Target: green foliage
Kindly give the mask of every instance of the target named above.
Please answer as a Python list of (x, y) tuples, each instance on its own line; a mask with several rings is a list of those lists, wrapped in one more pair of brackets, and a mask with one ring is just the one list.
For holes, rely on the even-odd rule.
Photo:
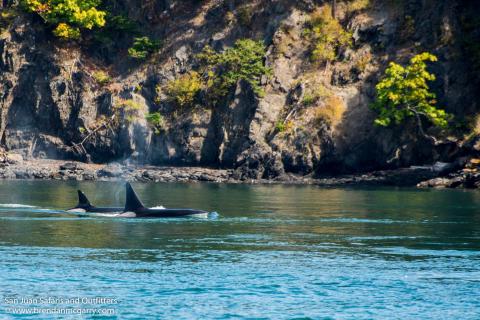
[[(168, 96), (169, 100), (174, 102), (177, 106), (182, 107), (192, 106), (193, 105), (198, 94), (201, 90), (203, 86), (200, 76), (197, 72), (190, 72), (176, 79), (169, 81), (164, 91), (167, 96)], [(158, 91), (161, 88), (157, 88)]]
[(129, 19), (129, 18), (122, 15), (117, 15), (115, 16), (107, 16), (107, 27), (113, 30), (126, 32), (129, 33), (133, 33), (137, 31), (137, 24), (133, 21)]
[(97, 30), (93, 34), (93, 40), (90, 45), (96, 54), (103, 58), (112, 62), (115, 58), (115, 55), (124, 50), (126, 44), (129, 44), (128, 40), (138, 34), (138, 27), (135, 21), (133, 21), (122, 15), (114, 15), (107, 13), (105, 26)]
[(410, 39), (415, 33), (415, 21), (413, 17), (407, 14), (404, 18), (403, 22), (400, 27), (400, 38), (405, 41)]
[(4, 8), (0, 13), (0, 33), (10, 25), (17, 14), (14, 9), (8, 9)]
[(111, 80), (111, 77), (106, 72), (99, 70), (100, 71), (95, 71), (92, 75), (92, 76), (99, 85), (104, 85), (108, 84)]
[(153, 112), (155, 113), (148, 113), (145, 117), (145, 118), (147, 122), (153, 129), (155, 133), (156, 134), (160, 134), (164, 129), (165, 124), (163, 116), (158, 112)]
[(312, 43), (313, 49), (312, 47), (311, 59), (316, 62), (323, 63), (335, 61), (339, 48), (351, 46), (352, 40), (352, 34), (346, 31), (338, 21), (332, 16), (330, 5), (324, 5), (312, 14), (303, 33), (309, 38)]
[(247, 5), (243, 5), (245, 6), (240, 7), (237, 12), (237, 19), (240, 24), (245, 27), (250, 25), (252, 21), (253, 15), (253, 7)]
[(397, 63), (391, 62), (386, 70), (383, 78), (376, 86), (377, 97), (375, 102), (372, 106), (374, 110), (378, 112), (378, 117), (375, 121), (376, 125), (387, 126), (392, 123), (399, 124), (407, 118), (412, 117), (416, 117), (420, 122), (420, 116), (427, 118), (430, 122), (439, 127), (445, 128), (452, 117), (443, 110), (436, 107), (436, 97), (435, 93), (431, 92), (427, 82), (435, 81), (435, 75), (427, 71), (427, 66), (426, 62), (436, 62), (437, 58), (433, 55), (429, 53), (422, 53), (413, 57), (405, 68)]
[(319, 100), (323, 100), (331, 96), (332, 92), (326, 88), (323, 84), (319, 84), (319, 85), (313, 87), (308, 87), (305, 89), (305, 93), (302, 102), (303, 105), (307, 107), (310, 106), (315, 105)]
[(306, 106), (310, 106), (314, 104), (317, 100), (316, 96), (310, 93), (306, 93), (304, 96), (303, 101), (302, 99), (302, 104)]
[(118, 98), (115, 102), (113, 106), (113, 110), (116, 116), (118, 122), (122, 117), (127, 123), (131, 123), (135, 121), (139, 116), (139, 112), (142, 108), (141, 104), (136, 101), (132, 99), (122, 99)]
[(131, 48), (128, 49), (128, 53), (130, 57), (137, 59), (144, 59), (146, 58), (155, 51), (159, 49), (161, 45), (160, 41), (152, 40), (149, 37), (145, 36), (143, 37), (138, 37), (134, 38), (134, 42)]
[(81, 35), (81, 29), (92, 29), (95, 27), (104, 27), (106, 12), (96, 8), (101, 4), (101, 0), (23, 0), (24, 8), (29, 12), (35, 13), (42, 17), (46, 24), (55, 25), (54, 34), (58, 37), (65, 39), (79, 39)]
[(292, 131), (294, 126), (293, 122), (289, 120), (290, 121), (283, 122), (285, 121), (278, 121), (275, 126), (275, 129), (279, 132), (281, 133), (288, 132)]
[(271, 74), (271, 69), (265, 66), (264, 59), (266, 52), (266, 48), (263, 42), (249, 39), (236, 40), (234, 47), (228, 49), (222, 53), (216, 53), (211, 47), (206, 46), (203, 51), (198, 57), (203, 66), (202, 71), (207, 80), (206, 86), (213, 99), (218, 99), (226, 96), (239, 80), (245, 80), (251, 85), (255, 93), (260, 96), (264, 93), (261, 87), (261, 76)]

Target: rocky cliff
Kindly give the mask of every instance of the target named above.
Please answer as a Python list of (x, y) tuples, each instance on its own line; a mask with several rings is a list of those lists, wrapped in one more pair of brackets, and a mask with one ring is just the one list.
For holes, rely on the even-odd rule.
[[(99, 41), (95, 31), (85, 34), (82, 41), (62, 41), (54, 37), (41, 19), (18, 8), (15, 1), (3, 0), (0, 33), (0, 140), (3, 147), (27, 157), (82, 160), (102, 163), (125, 160), (150, 165), (203, 166), (233, 169), (237, 179), (280, 179), (290, 174), (323, 176), (344, 172), (354, 172), (455, 161), (466, 156), (474, 156), (480, 148), (472, 131), (479, 108), (477, 96), (480, 88), (478, 43), (480, 36), (474, 1), (448, 0), (405, 0), (371, 1), (368, 7), (355, 8), (351, 1), (338, 1), (335, 15), (343, 27), (352, 33), (353, 45), (339, 53), (339, 59), (326, 65), (317, 65), (309, 59), (309, 45), (304, 35), (305, 24), (314, 10), (324, 5), (324, 1), (259, 0), (249, 1), (226, 1), (162, 0), (137, 2), (129, 0), (103, 1), (112, 13), (128, 17), (143, 34), (162, 41), (162, 47), (145, 61), (132, 60), (126, 52), (133, 38), (120, 30), (110, 30), (108, 41)], [(385, 128), (372, 125), (376, 114), (368, 107), (375, 95), (374, 87), (389, 61), (406, 62), (413, 55), (424, 51), (434, 53), (440, 61), (432, 67), (437, 77), (433, 87), (438, 96), (439, 104), (455, 116), (457, 126), (437, 145), (419, 135), (413, 122)], [(264, 95), (258, 96), (247, 81), (239, 81), (223, 103), (213, 108), (199, 105), (189, 108), (178, 109), (158, 91), (170, 81), (195, 68), (196, 56), (207, 44), (219, 52), (243, 38), (262, 40), (268, 46), (265, 62), (272, 70), (272, 74), (262, 79)], [(115, 102), (119, 99), (133, 101), (138, 108), (136, 118), (113, 127), (97, 125), (114, 115)], [(159, 112), (163, 118), (162, 130), (154, 130), (143, 117), (150, 112)], [(328, 104), (336, 106), (330, 121), (321, 121)], [(94, 75), (100, 71), (109, 75), (109, 84), (100, 84)], [(319, 96), (318, 89), (329, 97), (310, 102), (313, 90)]]

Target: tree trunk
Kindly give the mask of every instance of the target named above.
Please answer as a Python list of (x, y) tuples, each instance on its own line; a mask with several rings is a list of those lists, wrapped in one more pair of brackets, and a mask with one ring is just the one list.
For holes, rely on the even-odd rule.
[(331, 13), (333, 18), (335, 19), (336, 17), (336, 12), (337, 2), (336, 0), (332, 0), (331, 9)]
[(434, 137), (425, 133), (421, 119), (419, 114), (417, 113), (415, 113), (417, 121), (417, 126), (421, 135), (425, 138), (431, 141), (434, 146), (436, 146), (440, 144), (440, 142)]

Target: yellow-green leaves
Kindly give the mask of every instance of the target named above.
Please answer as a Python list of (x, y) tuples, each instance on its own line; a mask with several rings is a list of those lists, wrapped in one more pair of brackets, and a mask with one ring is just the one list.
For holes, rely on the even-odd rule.
[(160, 134), (165, 128), (165, 122), (163, 116), (158, 112), (154, 112), (152, 113), (148, 113), (145, 117), (146, 120), (149, 125), (153, 130), (155, 134)]
[(427, 62), (436, 62), (438, 57), (426, 52), (416, 55), (411, 59), (409, 64), (405, 67), (393, 62), (391, 62), (385, 72), (385, 76), (381, 80), (376, 86), (377, 98), (372, 108), (378, 112), (378, 116), (375, 121), (376, 125), (389, 126), (392, 122), (398, 124), (410, 117), (416, 117), (417, 119), (426, 118), (434, 125), (440, 127), (445, 128), (452, 117), (443, 110), (436, 107), (436, 97), (435, 93), (431, 92), (428, 83), (435, 80), (435, 75), (427, 71)]
[(197, 72), (192, 71), (176, 79), (169, 81), (165, 89), (166, 94), (172, 102), (174, 102), (177, 106), (182, 107), (193, 106), (196, 97), (203, 87), (202, 80)]
[(65, 23), (59, 23), (55, 29), (53, 31), (54, 35), (60, 38), (67, 39), (79, 39), (81, 35), (79, 28), (76, 28), (69, 25)]
[(329, 5), (325, 5), (312, 14), (305, 32), (312, 42), (313, 47), (311, 56), (312, 60), (321, 63), (329, 62), (336, 59), (338, 48), (350, 46), (352, 37), (351, 33), (344, 30), (342, 26), (331, 14), (331, 8)]
[(95, 27), (104, 27), (106, 12), (96, 8), (101, 4), (101, 0), (23, 0), (24, 6), (29, 12), (35, 13), (43, 18), (45, 22), (55, 26), (54, 33), (56, 36), (64, 39), (78, 39), (81, 35), (81, 29), (91, 29)]

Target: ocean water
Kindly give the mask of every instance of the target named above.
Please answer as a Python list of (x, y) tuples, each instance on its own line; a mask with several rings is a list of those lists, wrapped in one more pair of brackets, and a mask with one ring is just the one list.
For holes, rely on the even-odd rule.
[(81, 188), (95, 205), (123, 206), (124, 188), (123, 183), (99, 182), (0, 181), (0, 319), (351, 319), (480, 319), (480, 191), (428, 190), (386, 188), (324, 188), (308, 186), (188, 184), (133, 184), (138, 194), (148, 206), (183, 207), (203, 209), (213, 212), (207, 219), (135, 219), (73, 214), (63, 210), (76, 204), (76, 189)]

